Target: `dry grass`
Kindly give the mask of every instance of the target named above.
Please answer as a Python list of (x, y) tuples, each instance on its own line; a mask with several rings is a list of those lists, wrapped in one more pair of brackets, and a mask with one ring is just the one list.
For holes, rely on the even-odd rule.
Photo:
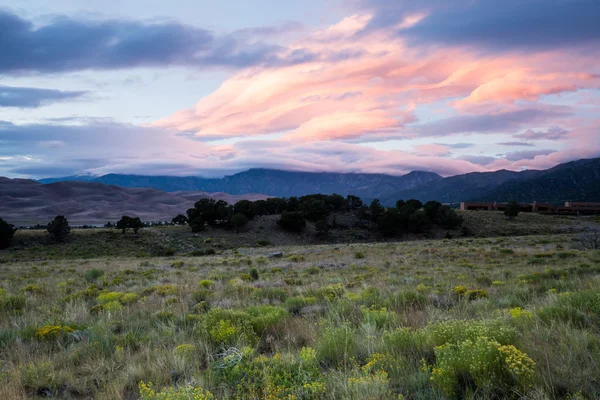
[[(506, 330), (515, 333), (509, 341), (536, 363), (534, 379), (526, 386), (508, 377), (491, 390), (472, 377), (459, 382), (454, 396), (468, 398), (526, 397), (531, 398), (600, 398), (600, 252), (571, 250), (574, 234), (403, 242), (221, 249), (221, 255), (198, 257), (108, 257), (80, 259), (40, 251), (37, 261), (17, 261), (0, 264), (1, 307), (0, 312), (0, 398), (14, 399), (32, 397), (118, 399), (138, 398), (138, 382), (153, 382), (157, 387), (195, 385), (211, 391), (218, 398), (281, 398), (293, 392), (297, 398), (332, 398), (413, 399), (447, 398), (450, 394), (430, 379), (432, 368), (439, 367), (434, 346), (442, 344), (436, 334), (442, 321), (458, 321), (466, 327), (476, 323), (489, 324), (488, 335), (501, 335)], [(223, 352), (234, 347), (244, 353), (241, 360), (224, 361)], [(301, 356), (304, 348), (315, 349), (315, 364), (307, 364)], [(283, 258), (267, 258), (273, 251), (283, 251)], [(63, 327), (57, 334), (47, 327)]]

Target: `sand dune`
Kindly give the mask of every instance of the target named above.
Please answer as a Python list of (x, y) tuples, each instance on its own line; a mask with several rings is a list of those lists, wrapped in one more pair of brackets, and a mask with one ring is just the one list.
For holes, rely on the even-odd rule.
[(224, 193), (209, 193), (197, 191), (184, 191), (169, 193), (149, 188), (126, 188), (94, 182), (83, 182), (73, 181), (44, 184), (32, 180), (0, 178), (0, 217), (16, 224), (25, 224), (46, 223), (57, 215), (64, 215), (74, 224), (95, 224), (118, 220), (123, 215), (137, 216), (146, 221), (165, 221), (193, 206), (194, 202), (202, 198), (213, 198), (226, 201), (231, 204), (243, 199), (257, 200), (269, 197), (261, 194), (231, 195)]

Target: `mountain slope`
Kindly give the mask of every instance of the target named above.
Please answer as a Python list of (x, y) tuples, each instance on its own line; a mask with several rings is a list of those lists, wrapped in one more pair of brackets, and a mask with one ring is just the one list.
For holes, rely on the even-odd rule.
[(558, 204), (567, 201), (590, 201), (595, 202), (600, 201), (600, 158), (580, 160), (562, 164), (548, 170), (542, 171), (531, 179), (523, 181), (510, 181), (504, 183), (484, 194), (472, 198), (476, 200), (504, 202), (514, 200), (522, 202), (530, 202), (534, 201)]
[(423, 201), (435, 200), (444, 203), (455, 203), (478, 197), (505, 182), (510, 181), (520, 181), (531, 178), (537, 175), (540, 171), (528, 171), (516, 172), (503, 170), (493, 172), (477, 173), (471, 173), (444, 178), (431, 183), (419, 185), (407, 190), (399, 191), (382, 198), (382, 204), (393, 205), (399, 199), (409, 199), (413, 198)]
[[(159, 189), (168, 192), (187, 191), (224, 192), (234, 195), (253, 193), (260, 193), (272, 196), (283, 197), (299, 196), (316, 193), (330, 194), (335, 193), (344, 195), (353, 194), (369, 199), (380, 197), (393, 192), (410, 188), (420, 184), (442, 179), (439, 175), (429, 172), (415, 171), (403, 176), (395, 176), (380, 174), (332, 173), (299, 172), (264, 169), (252, 169), (219, 179), (208, 179), (196, 177), (145, 176), (110, 174), (93, 179), (93, 182), (97, 182), (125, 187), (142, 187)], [(52, 178), (39, 180), (43, 183), (67, 180), (72, 177), (63, 178)], [(82, 179), (89, 178), (85, 175)]]

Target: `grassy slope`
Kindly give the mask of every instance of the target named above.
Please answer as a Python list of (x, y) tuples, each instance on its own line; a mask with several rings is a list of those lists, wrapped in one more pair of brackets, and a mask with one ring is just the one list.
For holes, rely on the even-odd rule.
[[(150, 257), (170, 255), (188, 255), (197, 250), (214, 249), (218, 252), (228, 249), (243, 247), (256, 247), (259, 241), (267, 241), (274, 246), (281, 246), (297, 244), (308, 245), (334, 243), (348, 243), (373, 242), (381, 239), (376, 233), (367, 229), (354, 228), (333, 230), (327, 239), (316, 237), (314, 228), (310, 222), (304, 234), (292, 234), (282, 231), (277, 225), (277, 216), (255, 218), (242, 232), (237, 234), (229, 230), (209, 229), (199, 234), (192, 234), (187, 227), (159, 227), (141, 229), (139, 237), (128, 232), (124, 237), (119, 231), (112, 229), (73, 229), (68, 242), (57, 246), (50, 241), (46, 232), (42, 230), (31, 231), (21, 230), (16, 233), (13, 247), (0, 253), (0, 262), (32, 260), (86, 258), (127, 256), (136, 257)], [(594, 222), (589, 218), (562, 217), (522, 213), (512, 221), (508, 221), (501, 212), (472, 212), (459, 212), (465, 220), (464, 224), (475, 237), (485, 237), (536, 234), (557, 234), (578, 232)], [(420, 240), (426, 238), (445, 238), (447, 233), (444, 229), (435, 228), (423, 234), (407, 234), (395, 240)], [(356, 220), (342, 213), (336, 217), (338, 224), (352, 227)], [(454, 237), (462, 236), (461, 229), (449, 233)]]

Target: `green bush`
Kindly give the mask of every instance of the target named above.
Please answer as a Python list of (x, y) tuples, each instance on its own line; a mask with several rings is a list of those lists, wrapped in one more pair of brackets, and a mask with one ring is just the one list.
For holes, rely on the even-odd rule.
[(142, 380), (139, 384), (139, 390), (140, 400), (212, 400), (216, 398), (210, 392), (206, 391), (199, 387), (190, 386), (174, 387), (168, 387), (157, 392), (151, 383), (146, 384)]
[(532, 382), (535, 372), (535, 363), (526, 355), (511, 345), (503, 345), (492, 339), (485, 337), (478, 337), (473, 340), (467, 340), (457, 343), (450, 343), (435, 348), (436, 362), (432, 370), (431, 380), (450, 397), (464, 398), (465, 394), (477, 392), (486, 397), (506, 398), (514, 396), (518, 393), (526, 390)]
[(95, 268), (90, 270), (89, 270), (85, 273), (84, 278), (89, 282), (94, 282), (105, 274), (103, 270)]
[[(319, 368), (314, 350), (310, 348), (303, 348), (298, 356), (276, 354), (270, 358), (263, 355), (253, 356), (253, 349), (247, 348), (240, 354), (233, 353), (212, 364), (212, 369), (217, 386), (227, 388), (226, 395), (221, 398), (252, 399), (319, 399), (324, 398), (326, 390), (324, 378)], [(234, 357), (239, 361), (224, 369), (223, 364), (228, 365)]]
[(314, 297), (290, 297), (285, 300), (285, 307), (289, 313), (294, 314), (299, 314), (303, 308), (309, 306), (313, 305), (317, 303), (317, 299)]
[(251, 322), (255, 333), (260, 336), (264, 331), (275, 326), (283, 319), (287, 316), (286, 310), (281, 307), (264, 305), (260, 306), (252, 306), (248, 308), (248, 312), (251, 316)]

